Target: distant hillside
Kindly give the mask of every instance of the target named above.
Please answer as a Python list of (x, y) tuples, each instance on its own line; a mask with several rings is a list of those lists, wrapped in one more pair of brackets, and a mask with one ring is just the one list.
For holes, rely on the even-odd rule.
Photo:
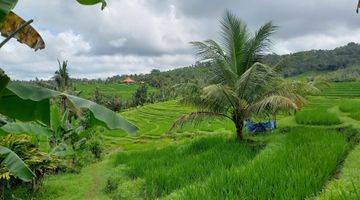
[(306, 51), (285, 55), (269, 55), (265, 57), (264, 62), (271, 65), (275, 65), (279, 63), (283, 70), (284, 76), (293, 76), (297, 75), (311, 71), (332, 71), (340, 69), (349, 67), (355, 65), (360, 64), (360, 44), (350, 43), (345, 46), (339, 47), (333, 50), (316, 50)]
[[(131, 75), (132, 78), (138, 82), (144, 82), (155, 88), (159, 88), (170, 87), (177, 84), (185, 83), (208, 84), (211, 79), (212, 75), (211, 71), (211, 66), (207, 63), (197, 63), (193, 65), (188, 67), (179, 68), (167, 71), (161, 71), (156, 69), (152, 70), (150, 74)], [(106, 83), (117, 83), (122, 80), (127, 76), (124, 75), (122, 76), (116, 76), (106, 79)]]
[[(337, 72), (332, 74), (332, 81), (342, 81), (345, 75), (346, 81), (358, 79), (358, 76), (349, 76), (348, 71), (358, 71), (356, 65), (360, 65), (360, 44), (350, 43), (348, 45), (331, 50), (316, 50), (306, 51), (285, 55), (274, 55), (274, 54), (265, 56), (264, 63), (274, 66), (280, 63), (283, 72), (286, 77), (309, 74), (310, 73), (316, 75), (335, 71)], [(191, 66), (167, 71), (160, 71), (156, 69), (152, 70), (152, 72), (148, 74), (132, 75), (132, 78), (138, 82), (143, 81), (151, 86), (158, 88), (170, 87), (176, 84), (185, 83), (207, 84), (211, 82), (211, 78), (213, 77), (211, 67), (208, 63), (197, 63)], [(77, 80), (81, 82), (95, 82), (118, 83), (126, 77), (126, 75), (116, 76), (106, 79), (106, 81), (98, 80)], [(338, 70), (345, 68), (347, 70)]]

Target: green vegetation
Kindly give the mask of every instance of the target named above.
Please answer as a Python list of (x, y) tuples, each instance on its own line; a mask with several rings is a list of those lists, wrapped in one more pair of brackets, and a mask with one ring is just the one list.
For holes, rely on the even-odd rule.
[[(79, 96), (88, 99), (93, 99), (95, 90), (97, 89), (105, 96), (113, 96), (118, 97), (122, 100), (131, 100), (132, 97), (134, 93), (140, 86), (137, 84), (133, 84), (129, 85), (123, 84), (119, 82), (120, 83), (107, 83), (109, 84), (101, 83), (89, 83), (83, 82), (75, 84), (76, 90), (80, 92)], [(150, 87), (149, 87), (147, 92), (152, 93), (157, 92), (156, 88)]]
[[(1, 137), (0, 150), (0, 192), (0, 198), (3, 199), (13, 198), (12, 190), (17, 186), (30, 185), (25, 182), (32, 182), (30, 189), (35, 190), (40, 184), (45, 173), (52, 172), (61, 169), (61, 165), (52, 165), (52, 156), (62, 157), (58, 153), (68, 155), (70, 150), (73, 163), (78, 155), (77, 148), (83, 149), (83, 143), (87, 140), (83, 135), (88, 133), (88, 128), (92, 126), (98, 125), (106, 127), (110, 129), (122, 129), (130, 132), (134, 132), (138, 129), (132, 124), (110, 110), (93, 102), (71, 95), (69, 91), (70, 83), (70, 79), (67, 69), (67, 62), (59, 63), (59, 68), (54, 77), (57, 91), (26, 84), (11, 82), (9, 77), (0, 68), (0, 105), (1, 129), (3, 134), (9, 134)], [(30, 26), (33, 20), (26, 22), (12, 11), (17, 4), (17, 0), (0, 0), (0, 17), (1, 35), (7, 38), (1, 43), (0, 48), (14, 37), (20, 42), (26, 44), (30, 47), (36, 50), (45, 48), (44, 42), (39, 34), (34, 28)], [(36, 136), (46, 136), (45, 142), (48, 142), (51, 147), (51, 151), (48, 155), (44, 152), (39, 151), (39, 145), (34, 143), (32, 139), (39, 139)], [(59, 107), (62, 113), (61, 124), (59, 115), (55, 119), (50, 110), (52, 104)], [(103, 0), (82, 0), (78, 2), (87, 5), (93, 5), (102, 2), (104, 7), (107, 3)], [(35, 135), (34, 137), (30, 136), (19, 137), (10, 135), (19, 131), (22, 134), (31, 134)], [(81, 124), (82, 120), (86, 121), (86, 126), (79, 126), (75, 128), (75, 123)], [(17, 121), (28, 122), (36, 121), (38, 123), (26, 124), (20, 123)], [(85, 120), (83, 112), (87, 111), (88, 116)], [(38, 129), (43, 129), (44, 131), (37, 132)], [(94, 148), (90, 151), (95, 154)], [(58, 127), (52, 122), (57, 122)], [(44, 129), (52, 129), (51, 132)], [(76, 117), (79, 121), (74, 122)], [(45, 135), (39, 135), (45, 133)]]
[(280, 65), (283, 69), (284, 76), (292, 76), (297, 75), (311, 71), (316, 71), (321, 72), (328, 71), (332, 71), (346, 67), (351, 67), (360, 63), (360, 61), (357, 55), (360, 53), (360, 45), (355, 43), (350, 43), (345, 46), (336, 48), (333, 50), (314, 50), (306, 51), (285, 55), (270, 55), (265, 58), (264, 62), (272, 65), (276, 65), (281, 61)]
[(357, 146), (348, 156), (343, 167), (339, 178), (331, 182), (322, 193), (321, 193), (317, 199), (322, 200), (333, 200), (344, 199), (351, 200), (360, 199), (360, 159), (359, 161), (360, 153), (360, 146)]
[(321, 108), (315, 109), (317, 108), (313, 109), (305, 109), (295, 114), (295, 119), (298, 124), (311, 125), (335, 125), (340, 124), (342, 123), (340, 119), (337, 115), (336, 113), (332, 113), (327, 110), (328, 109)]
[(154, 149), (145, 151), (122, 153), (117, 156), (115, 163), (118, 165), (122, 164), (127, 166), (125, 173), (129, 178), (136, 179), (140, 178), (144, 180), (144, 194), (143, 198), (152, 199), (163, 197), (177, 190), (193, 184), (199, 182), (206, 180), (209, 176), (220, 173), (225, 170), (241, 166), (245, 164), (255, 156), (258, 148), (245, 143), (241, 144), (237, 143), (234, 139), (226, 139), (220, 136), (215, 137), (207, 137), (194, 140), (184, 145), (167, 147), (160, 150)]
[(253, 160), (242, 167), (227, 170), (212, 176), (204, 182), (186, 187), (173, 196), (177, 199), (205, 199), (209, 197), (213, 199), (220, 199), (226, 196), (228, 199), (246, 199), (249, 197), (256, 199), (303, 199), (317, 193), (331, 176), (345, 154), (348, 147), (344, 137), (334, 131), (323, 129), (316, 129), (300, 127), (291, 129), (284, 135), (278, 135), (275, 140)]
[(202, 61), (208, 61), (214, 68), (214, 72), (213, 83), (199, 90), (199, 93), (191, 96), (182, 100), (197, 107), (197, 111), (182, 116), (175, 122), (173, 127), (181, 126), (188, 122), (194, 122), (208, 118), (213, 117), (230, 119), (234, 123), (238, 140), (243, 140), (243, 133), (244, 121), (256, 117), (273, 117), (280, 111), (298, 110), (303, 104), (305, 100), (301, 95), (311, 90), (317, 90), (311, 84), (296, 82), (296, 83), (283, 80), (279, 73), (271, 67), (261, 64), (263, 53), (270, 44), (269, 37), (275, 32), (276, 28), (271, 22), (264, 24), (255, 34), (251, 34), (247, 28), (247, 25), (231, 12), (226, 11), (221, 21), (221, 45), (213, 40), (192, 43)]
[[(221, 43), (210, 40), (193, 43), (201, 60), (192, 67), (162, 72), (154, 69), (150, 74), (133, 76), (141, 85), (119, 85), (120, 75), (106, 80), (72, 80), (67, 70), (67, 61), (61, 62), (52, 80), (35, 82), (43, 87), (34, 86), (34, 82), (14, 82), (0, 69), (0, 199), (253, 199), (359, 199), (360, 183), (359, 169), (360, 117), (360, 99), (349, 99), (360, 96), (359, 82), (333, 83), (320, 94), (308, 97), (310, 103), (302, 109), (306, 102), (305, 96), (319, 92), (318, 85), (322, 80), (343, 82), (358, 80), (359, 72), (354, 66), (359, 62), (356, 56), (360, 50), (359, 45), (353, 43), (331, 51), (311, 51), (282, 56), (272, 55), (265, 56), (270, 44), (269, 38), (276, 29), (271, 22), (264, 24), (256, 33), (251, 33), (244, 22), (227, 10), (221, 22)], [(0, 18), (1, 34), (7, 37), (0, 47), (13, 37), (35, 49), (46, 48), (43, 40), (33, 27), (11, 11), (17, 5), (17, 0), (0, 0)], [(249, 135), (243, 130), (244, 121), (253, 119), (260, 120), (277, 119), (278, 129), (272, 133)], [(103, 9), (106, 5), (105, 0), (77, 0), (80, 4), (89, 5), (101, 3)], [(300, 75), (291, 79), (284, 79), (278, 71), (282, 66), (286, 76)], [(275, 68), (259, 62), (274, 64), (284, 60)], [(187, 121), (194, 122), (197, 126), (187, 125)], [(292, 111), (298, 111), (295, 116), (291, 116)], [(338, 70), (331, 73), (326, 73), (330, 70)]]
[[(107, 156), (101, 162), (87, 166), (78, 174), (62, 174), (48, 177), (37, 195), (37, 199), (86, 199), (90, 197), (98, 199), (134, 199), (153, 198), (206, 199), (210, 196), (217, 199), (226, 193), (230, 197), (237, 199), (248, 196), (260, 199), (289, 199), (300, 199), (315, 196), (324, 188), (345, 157), (346, 153), (350, 146), (346, 142), (345, 136), (333, 130), (322, 128), (309, 128), (305, 127), (280, 129), (277, 133), (268, 135), (252, 137), (247, 136), (249, 142), (237, 143), (232, 135), (234, 128), (230, 120), (224, 121), (211, 119), (202, 122), (195, 127), (186, 126), (178, 130), (172, 135), (164, 135), (175, 119), (182, 114), (193, 110), (193, 108), (180, 105), (175, 101), (160, 103), (148, 105), (122, 113), (125, 118), (131, 121), (139, 127), (139, 136), (131, 137), (117, 131), (104, 131), (103, 141), (105, 148), (105, 152), (113, 152), (116, 156)], [(331, 108), (338, 105), (339, 101), (318, 97), (313, 97), (308, 107), (318, 107)], [(358, 190), (359, 186), (354, 175), (354, 185), (342, 189), (347, 192)], [(217, 134), (212, 137), (208, 134)]]
[(350, 117), (358, 121), (360, 121), (360, 112), (353, 112), (351, 113), (350, 113), (349, 117)]
[(330, 97), (360, 97), (360, 82), (344, 82), (340, 83), (332, 83), (330, 87), (325, 89), (324, 90), (322, 94), (322, 95)]
[(359, 112), (360, 110), (360, 100), (356, 99), (350, 99), (352, 100), (348, 100), (342, 101), (342, 102), (339, 107), (342, 112), (347, 112), (352, 113)]

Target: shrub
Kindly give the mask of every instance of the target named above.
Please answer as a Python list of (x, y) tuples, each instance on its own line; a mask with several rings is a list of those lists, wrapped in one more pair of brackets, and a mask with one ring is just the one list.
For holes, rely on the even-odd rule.
[(298, 124), (311, 125), (337, 125), (342, 123), (340, 119), (337, 115), (337, 114), (329, 112), (326, 108), (320, 108), (316, 109), (309, 109), (303, 110), (295, 114), (295, 119)]
[[(32, 137), (27, 135), (13, 135), (9, 134), (0, 138), (0, 145), (5, 147), (11, 150), (17, 154), (29, 167), (37, 176), (35, 182), (34, 187), (37, 187), (41, 182), (44, 175), (57, 169), (59, 162), (55, 157), (51, 157), (47, 154), (40, 151), (38, 147), (33, 141)], [(0, 185), (8, 185), (8, 189), (9, 188), (16, 186), (22, 182), (15, 177), (8, 171), (6, 167), (0, 164)], [(2, 159), (0, 154), (0, 160)]]
[(105, 187), (104, 190), (105, 193), (111, 193), (115, 191), (115, 189), (116, 191), (118, 187), (118, 183), (117, 180), (114, 180), (110, 178), (106, 180), (108, 181), (107, 182)]
[(89, 141), (88, 146), (88, 147), (90, 151), (96, 159), (97, 159), (101, 158), (102, 152), (102, 148), (101, 144), (99, 140), (94, 140), (96, 139)]
[(147, 97), (148, 95), (147, 93), (148, 89), (146, 85), (141, 85), (136, 91), (133, 95), (133, 103), (135, 106), (139, 106), (139, 105), (143, 106), (147, 101)]

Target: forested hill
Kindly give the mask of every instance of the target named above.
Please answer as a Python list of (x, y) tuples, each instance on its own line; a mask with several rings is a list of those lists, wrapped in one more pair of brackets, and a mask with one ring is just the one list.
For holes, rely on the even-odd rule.
[[(337, 48), (333, 50), (316, 50), (306, 51), (285, 55), (266, 55), (263, 62), (273, 66), (279, 63), (283, 70), (284, 76), (294, 76), (311, 71), (334, 71), (340, 69), (349, 67), (360, 64), (360, 44), (350, 43), (348, 45)], [(132, 78), (139, 82), (143, 81), (151, 85), (151, 86), (159, 88), (181, 83), (188, 83), (207, 84), (211, 79), (211, 66), (205, 63), (198, 63), (193, 66), (175, 69), (173, 70), (161, 72), (155, 69), (150, 74), (132, 75)], [(115, 76), (107, 79), (106, 82), (118, 82), (124, 79), (125, 75), (123, 76)]]
[(280, 62), (285, 76), (293, 76), (308, 72), (309, 71), (333, 71), (342, 68), (344, 68), (358, 64), (360, 64), (360, 44), (350, 43), (345, 46), (339, 47), (332, 50), (315, 50), (299, 52), (291, 54), (285, 55), (269, 55), (265, 57), (264, 62), (271, 65), (275, 65)]

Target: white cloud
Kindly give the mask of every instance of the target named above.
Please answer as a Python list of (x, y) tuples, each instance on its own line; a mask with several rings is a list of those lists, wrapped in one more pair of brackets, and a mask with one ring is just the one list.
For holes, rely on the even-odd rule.
[(275, 44), (273, 49), (276, 53), (281, 54), (287, 54), (306, 50), (329, 49), (333, 49), (337, 47), (345, 45), (352, 42), (360, 43), (360, 28), (352, 31), (351, 32), (346, 29), (340, 29), (337, 29), (337, 32), (332, 34), (310, 34), (289, 39), (285, 40), (279, 39), (273, 44)]
[(279, 0), (275, 1), (265, 0), (254, 1), (210, 0), (108, 0), (108, 6), (104, 11), (100, 11), (100, 6), (80, 6), (74, 1), (52, 0), (27, 0), (18, 2), (15, 12), (27, 19), (34, 18), (36, 23), (32, 24), (40, 31), (47, 45), (45, 50), (34, 52), (28, 48), (13, 41), (0, 50), (0, 66), (15, 79), (49, 78), (57, 68), (57, 58), (69, 60), (71, 74), (75, 77), (102, 78), (117, 74), (149, 72), (152, 68), (165, 69), (189, 65), (194, 62), (189, 42), (219, 37), (218, 20), (225, 9), (229, 8), (237, 14), (248, 23), (252, 30), (267, 21), (274, 20), (275, 24), (280, 25), (280, 31), (276, 34), (274, 50), (278, 53), (286, 53), (301, 50), (327, 48), (333, 48), (351, 41), (360, 42), (360, 23), (359, 16), (354, 13), (354, 0), (311, 0), (297, 1)]

